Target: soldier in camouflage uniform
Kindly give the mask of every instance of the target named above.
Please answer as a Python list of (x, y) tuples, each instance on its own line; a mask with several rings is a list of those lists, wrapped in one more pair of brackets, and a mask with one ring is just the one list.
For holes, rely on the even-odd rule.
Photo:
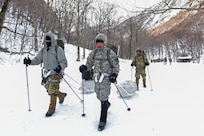
[(143, 52), (140, 48), (137, 48), (136, 52), (136, 56), (134, 57), (132, 61), (131, 66), (136, 66), (135, 70), (136, 70), (135, 76), (136, 78), (136, 82), (137, 90), (139, 90), (139, 83), (140, 75), (142, 76), (143, 82), (143, 87), (146, 87), (146, 76), (145, 67), (149, 65), (149, 61), (147, 59), (146, 55), (144, 54), (144, 50)]
[(57, 42), (56, 41), (53, 33), (52, 32), (48, 32), (45, 36), (45, 40), (46, 44), (44, 46), (35, 57), (31, 60), (29, 59), (31, 58), (25, 58), (24, 60), (24, 64), (29, 65), (37, 65), (43, 63), (44, 67), (44, 74), (46, 74), (50, 73), (43, 82), (45, 83), (45, 87), (50, 97), (50, 102), (48, 110), (45, 117), (52, 116), (55, 111), (57, 97), (59, 98), (59, 102), (60, 104), (63, 103), (65, 96), (66, 98), (66, 93), (63, 93), (59, 91), (59, 86), (60, 80), (62, 77), (63, 72), (64, 70), (67, 66), (67, 60), (64, 52), (62, 48), (57, 46)]
[(96, 37), (95, 39), (97, 48), (92, 51), (89, 55), (87, 59), (86, 65), (81, 65), (79, 69), (80, 69), (80, 72), (82, 72), (82, 76), (87, 73), (85, 72), (87, 71), (93, 68), (94, 68), (93, 71), (94, 73), (93, 78), (95, 82), (95, 90), (98, 100), (102, 101), (101, 102), (101, 113), (100, 120), (98, 128), (99, 131), (103, 130), (105, 126), (107, 117), (107, 113), (108, 109), (110, 106), (110, 102), (108, 101), (110, 93), (111, 85), (111, 81), (112, 83), (116, 82), (116, 79), (119, 72), (119, 60), (115, 52), (106, 47), (107, 43), (107, 38), (105, 34), (99, 33)]

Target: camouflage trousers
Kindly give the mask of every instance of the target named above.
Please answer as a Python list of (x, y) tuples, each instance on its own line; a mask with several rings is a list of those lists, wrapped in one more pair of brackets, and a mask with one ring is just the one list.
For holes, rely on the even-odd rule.
[(55, 75), (50, 75), (48, 78), (48, 80), (46, 84), (45, 83), (45, 87), (49, 95), (53, 94), (57, 94), (59, 91), (59, 86), (61, 78), (62, 78), (60, 74), (53, 74)]
[(145, 68), (143, 69), (136, 69), (135, 76), (136, 79), (140, 79), (140, 74), (142, 77), (142, 79), (146, 79), (146, 75)]
[(100, 101), (104, 101), (108, 100), (110, 93), (111, 86), (111, 82), (109, 81), (109, 77), (104, 77), (103, 81), (101, 82), (95, 82), (95, 90), (97, 97)]

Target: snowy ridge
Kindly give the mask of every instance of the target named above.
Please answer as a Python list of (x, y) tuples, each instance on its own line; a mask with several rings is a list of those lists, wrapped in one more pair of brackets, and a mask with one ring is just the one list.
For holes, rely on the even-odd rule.
[[(197, 13), (197, 10), (188, 11), (188, 10), (177, 9), (173, 9), (171, 10), (166, 10), (164, 13), (154, 14), (151, 16), (152, 20), (149, 27), (151, 29), (149, 33), (154, 36), (167, 32), (172, 29), (183, 23), (185, 23), (185, 20), (189, 18)], [(154, 6), (156, 7), (152, 7), (153, 9), (164, 10), (170, 8), (167, 6), (174, 8), (197, 8), (202, 5), (203, 1), (199, 1), (179, 0), (178, 1), (172, 0), (169, 5), (168, 6), (167, 5), (164, 3), (159, 3), (161, 4)]]

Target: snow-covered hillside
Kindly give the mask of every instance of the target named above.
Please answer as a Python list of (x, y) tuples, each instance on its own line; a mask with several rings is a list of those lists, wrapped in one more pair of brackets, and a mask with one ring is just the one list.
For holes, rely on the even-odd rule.
[(150, 23), (149, 27), (151, 31), (150, 32), (151, 35), (158, 35), (170, 30), (178, 25), (183, 23), (187, 19), (196, 14), (198, 10), (185, 10), (185, 8), (192, 9), (197, 8), (202, 6), (203, 1), (197, 0), (192, 1), (190, 0), (170, 0), (165, 3), (164, 1), (156, 5), (151, 8), (152, 12), (155, 12), (155, 14), (151, 14), (151, 16), (149, 20), (151, 20)]
[[(31, 111), (28, 111), (28, 97), (26, 79), (26, 68), (22, 63), (23, 57), (19, 57), (20, 63), (10, 63), (15, 57), (13, 56), (10, 61), (0, 64), (1, 99), (0, 100), (1, 111), (0, 122), (1, 133), (7, 136), (19, 135), (20, 136), (41, 136), (56, 135), (65, 136), (69, 135), (82, 136), (114, 136), (118, 135), (141, 136), (204, 136), (204, 99), (203, 84), (204, 64), (180, 63), (173, 63), (172, 65), (160, 63), (152, 63), (148, 68), (150, 75), (147, 73), (147, 88), (143, 88), (140, 80), (140, 91), (137, 91), (133, 97), (124, 100), (132, 110), (127, 112), (127, 107), (119, 96), (114, 85), (112, 85), (112, 91), (110, 97), (111, 106), (108, 113), (107, 127), (101, 132), (97, 131), (100, 109), (100, 104), (96, 97), (95, 93), (85, 94), (85, 110), (86, 116), (82, 118), (82, 104), (73, 92), (63, 80), (61, 84), (61, 90), (69, 94), (62, 105), (57, 104), (56, 111), (53, 117), (46, 118), (45, 114), (47, 110), (49, 102), (49, 98), (43, 86), (41, 86), (41, 66), (29, 66), (28, 71), (30, 103)], [(68, 67), (65, 72), (68, 76), (64, 77), (72, 86), (77, 94), (81, 97), (81, 91), (77, 89), (80, 85), (77, 83), (81, 83), (81, 75), (78, 69), (79, 65), (83, 64), (86, 60), (80, 62), (76, 62), (76, 47), (71, 45), (66, 45), (66, 53), (68, 61)], [(133, 76), (132, 80), (134, 80), (134, 72), (130, 66), (130, 60), (124, 60), (120, 59), (120, 73), (118, 79), (118, 84), (127, 80), (131, 80), (131, 72)], [(149, 76), (151, 80), (153, 92), (151, 91)], [(1, 58), (7, 57), (2, 54)], [(75, 81), (68, 77), (72, 77)]]

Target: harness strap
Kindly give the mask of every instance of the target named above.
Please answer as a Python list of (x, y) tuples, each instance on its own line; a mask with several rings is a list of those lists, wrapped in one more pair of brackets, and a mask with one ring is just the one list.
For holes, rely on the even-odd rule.
[(101, 83), (103, 81), (104, 77), (111, 76), (109, 74), (105, 73), (96, 73), (92, 76), (94, 76), (94, 81), (97, 82)]

